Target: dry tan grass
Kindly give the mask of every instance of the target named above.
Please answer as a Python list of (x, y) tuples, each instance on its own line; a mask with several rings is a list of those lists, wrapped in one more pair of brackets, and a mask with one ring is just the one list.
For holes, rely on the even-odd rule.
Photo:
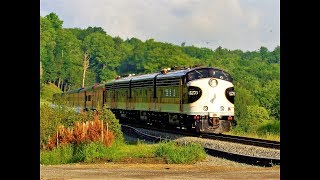
[(56, 133), (51, 135), (51, 137), (49, 137), (46, 149), (52, 149), (58, 145), (63, 145), (71, 143), (71, 144), (88, 143), (93, 142), (100, 141), (104, 144), (109, 147), (113, 143), (114, 139), (114, 135), (112, 131), (108, 130), (108, 132), (106, 126), (99, 118), (99, 114), (95, 114), (94, 117), (93, 121), (81, 122), (75, 122), (73, 128), (67, 128), (61, 125), (58, 126), (57, 129)]

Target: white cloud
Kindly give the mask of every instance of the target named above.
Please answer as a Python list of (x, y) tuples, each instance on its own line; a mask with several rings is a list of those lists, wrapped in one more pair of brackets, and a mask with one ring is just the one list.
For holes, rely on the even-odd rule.
[(144, 40), (152, 38), (158, 41), (167, 42), (180, 45), (184, 40), (187, 45), (205, 46), (214, 49), (219, 46), (230, 49), (252, 50), (256, 50), (265, 45), (270, 51), (280, 44), (279, 1), (275, 0), (260, 0), (256, 1), (236, 0), (134, 0), (58, 0), (54, 1), (46, 0), (40, 0), (41, 7), (40, 12), (42, 16), (54, 11), (64, 22), (64, 27), (76, 27), (85, 28), (89, 26), (95, 26), (102, 27), (110, 36), (119, 36), (124, 39), (134, 37)]

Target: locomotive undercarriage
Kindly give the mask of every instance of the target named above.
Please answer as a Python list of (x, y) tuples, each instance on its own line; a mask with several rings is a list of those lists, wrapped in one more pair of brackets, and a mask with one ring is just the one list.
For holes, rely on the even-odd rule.
[(161, 128), (176, 128), (185, 129), (189, 131), (193, 131), (199, 133), (221, 133), (226, 132), (230, 130), (231, 125), (230, 121), (223, 119), (219, 119), (218, 117), (214, 118), (210, 118), (207, 116), (198, 116), (182, 114), (160, 112), (146, 111), (130, 110), (116, 109), (110, 109), (115, 114), (116, 118), (120, 120), (120, 122), (128, 122), (133, 123), (144, 124)]

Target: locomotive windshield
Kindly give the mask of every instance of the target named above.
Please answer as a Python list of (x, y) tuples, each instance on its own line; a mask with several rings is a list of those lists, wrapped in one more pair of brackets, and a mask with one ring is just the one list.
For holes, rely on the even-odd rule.
[(190, 71), (187, 75), (187, 82), (190, 81), (202, 78), (205, 78), (212, 77), (228, 81), (232, 82), (233, 81), (232, 77), (228, 73), (218, 69), (212, 69), (207, 68), (209, 69), (196, 69), (192, 71)]

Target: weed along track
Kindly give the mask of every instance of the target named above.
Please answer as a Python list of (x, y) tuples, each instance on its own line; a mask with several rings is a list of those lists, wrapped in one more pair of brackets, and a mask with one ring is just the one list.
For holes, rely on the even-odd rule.
[[(182, 143), (187, 144), (187, 143), (196, 142), (201, 144), (209, 155), (215, 156), (223, 158), (242, 163), (250, 164), (252, 165), (269, 167), (275, 165), (280, 165), (280, 150), (275, 146), (271, 146), (267, 145), (263, 148), (265, 141), (267, 143), (271, 141), (266, 141), (262, 140), (259, 144), (258, 139), (248, 138), (247, 139), (254, 143), (241, 143), (245, 141), (240, 138), (233, 141), (232, 143), (232, 138), (230, 138), (226, 141), (223, 139), (216, 139), (212, 137), (205, 136), (199, 137), (189, 136), (191, 135), (173, 133), (168, 130), (162, 131), (146, 129), (139, 127), (135, 127), (130, 125), (126, 125), (122, 124), (121, 127), (124, 133), (149, 142), (156, 143), (154, 142), (174, 140), (178, 143)], [(236, 136), (231, 136), (227, 135), (227, 137), (234, 137)]]

